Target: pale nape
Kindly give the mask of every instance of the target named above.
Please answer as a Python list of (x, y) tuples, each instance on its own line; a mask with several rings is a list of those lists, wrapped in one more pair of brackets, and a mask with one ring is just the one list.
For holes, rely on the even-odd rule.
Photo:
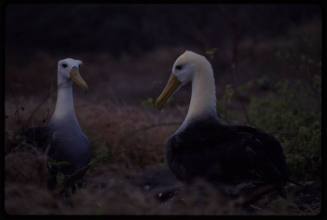
[(56, 103), (55, 110), (50, 121), (50, 124), (52, 120), (53, 121), (59, 120), (63, 118), (68, 117), (76, 118), (75, 112), (74, 105), (72, 86), (68, 87), (64, 87), (60, 88), (59, 86), (57, 93), (57, 98)]
[[(190, 122), (196, 119), (200, 119), (206, 117), (213, 117), (218, 119), (217, 115), (216, 106), (216, 96), (215, 83), (213, 71), (211, 64), (203, 57), (200, 55), (196, 61), (196, 70), (191, 80), (192, 84), (192, 91), (190, 103), (188, 111), (186, 116), (182, 124), (175, 133), (182, 131)], [(193, 60), (197, 58), (192, 57)]]

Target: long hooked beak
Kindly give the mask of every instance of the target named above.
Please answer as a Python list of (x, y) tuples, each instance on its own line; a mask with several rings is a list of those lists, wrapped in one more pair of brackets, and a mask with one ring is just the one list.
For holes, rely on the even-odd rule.
[(84, 79), (81, 76), (79, 70), (77, 67), (73, 67), (70, 72), (70, 79), (80, 87), (85, 90), (89, 89), (88, 88), (88, 86)]
[(181, 85), (181, 81), (179, 81), (177, 77), (174, 75), (172, 73), (165, 87), (160, 95), (156, 100), (155, 105), (158, 109), (161, 109), (163, 106), (172, 95), (179, 87)]

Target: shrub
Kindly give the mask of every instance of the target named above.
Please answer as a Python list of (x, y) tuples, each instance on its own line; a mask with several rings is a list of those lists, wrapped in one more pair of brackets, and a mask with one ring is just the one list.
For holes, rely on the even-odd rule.
[(321, 156), (321, 109), (320, 96), (316, 96), (320, 90), (320, 77), (316, 74), (311, 82), (306, 82), (298, 80), (295, 81), (283, 80), (275, 84), (274, 89), (274, 93), (269, 94), (268, 97), (253, 97), (248, 107), (248, 111), (251, 122), (256, 127), (264, 130), (272, 134), (278, 138), (283, 146), (290, 169), (292, 175), (298, 179), (304, 180), (320, 178)]

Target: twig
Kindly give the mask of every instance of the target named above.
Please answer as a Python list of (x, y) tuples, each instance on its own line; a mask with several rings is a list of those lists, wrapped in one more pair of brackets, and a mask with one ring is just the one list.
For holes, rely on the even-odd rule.
[(273, 185), (267, 185), (265, 186), (259, 187), (258, 189), (248, 195), (243, 195), (243, 199), (240, 201), (239, 201), (238, 205), (247, 206), (253, 203), (254, 203), (262, 198), (263, 198), (263, 196), (275, 191), (276, 191), (276, 187)]
[(27, 119), (25, 123), (24, 128), (26, 128), (29, 124), (34, 115), (43, 104), (47, 101), (51, 94), (51, 87), (49, 91), (47, 94), (44, 98), (36, 107), (32, 112), (28, 119)]
[[(232, 22), (232, 27), (234, 39), (233, 40), (233, 46), (232, 65), (232, 75), (234, 83), (235, 85), (236, 79), (235, 77), (238, 75), (238, 54), (239, 50), (238, 49), (240, 38), (240, 33), (237, 25), (235, 21), (233, 19)], [(252, 124), (248, 115), (248, 113), (244, 104), (245, 103), (240, 102), (241, 108), (245, 116), (247, 122), (250, 126)]]
[(135, 130), (130, 133), (126, 135), (121, 138), (120, 139), (118, 143), (119, 143), (120, 146), (122, 142), (123, 143), (124, 139), (125, 141), (127, 137), (133, 136), (141, 131), (145, 131), (158, 127), (167, 126), (171, 126), (180, 124), (180, 122), (169, 122), (167, 123), (154, 124), (152, 125), (146, 126), (140, 129)]
[(14, 117), (16, 124), (18, 121), (22, 121), (21, 120), (19, 113), (19, 109), (20, 109), (18, 102), (19, 104), (19, 101), (17, 97), (17, 95), (16, 97), (13, 91), (10, 87), (8, 87), (9, 93), (10, 94), (11, 92), (11, 98), (14, 99), (14, 102), (13, 102), (15, 106), (15, 110), (16, 109), (14, 113)]
[(249, 206), (254, 209), (255, 209), (259, 211), (263, 210), (263, 209), (259, 207), (252, 204), (249, 205)]

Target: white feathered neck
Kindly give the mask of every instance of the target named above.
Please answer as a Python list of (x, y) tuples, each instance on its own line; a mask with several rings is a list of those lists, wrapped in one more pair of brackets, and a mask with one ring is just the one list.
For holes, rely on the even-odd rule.
[(57, 98), (56, 103), (55, 110), (51, 118), (50, 123), (51, 124), (57, 124), (63, 121), (63, 120), (75, 123), (79, 128), (79, 124), (78, 121), (76, 117), (74, 104), (73, 91), (73, 87), (72, 83), (67, 81), (65, 83), (61, 80), (59, 80), (61, 76), (62, 75), (58, 72)]
[(194, 120), (208, 117), (212, 117), (217, 118), (216, 103), (216, 96), (215, 83), (213, 71), (211, 64), (205, 58), (197, 60), (196, 64), (197, 68), (195, 73), (192, 79), (192, 91), (190, 103), (188, 111), (184, 121), (176, 132), (183, 130), (188, 124)]

